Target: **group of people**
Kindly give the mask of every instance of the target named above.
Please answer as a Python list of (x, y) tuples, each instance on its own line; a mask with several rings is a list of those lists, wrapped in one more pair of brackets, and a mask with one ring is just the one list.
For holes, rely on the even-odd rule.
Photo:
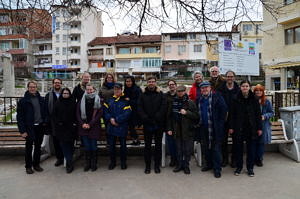
[[(201, 171), (212, 170), (216, 178), (221, 177), (221, 169), (229, 163), (228, 150), (228, 135), (232, 136), (233, 143), (232, 147), (231, 166), (235, 168), (234, 174), (239, 176), (243, 167), (243, 146), (245, 141), (247, 146), (247, 170), (249, 176), (254, 176), (253, 165), (263, 166), (264, 144), (271, 142), (271, 132), (269, 119), (273, 116), (272, 106), (264, 93), (264, 87), (257, 84), (252, 92), (250, 82), (246, 80), (238, 85), (235, 81), (235, 75), (234, 71), (228, 71), (223, 78), (219, 73), (218, 67), (214, 66), (210, 70), (211, 77), (209, 81), (203, 81), (203, 76), (201, 72), (195, 72), (193, 76), (194, 82), (189, 92), (185, 86), (177, 84), (175, 80), (168, 80), (168, 92), (163, 93), (157, 85), (157, 77), (149, 77), (144, 91), (136, 84), (133, 76), (124, 77), (124, 85), (115, 81), (113, 74), (107, 74), (98, 92), (96, 88), (90, 83), (91, 77), (89, 73), (84, 73), (81, 81), (72, 92), (67, 88), (62, 88), (62, 80), (56, 78), (52, 80), (53, 85), (52, 89), (43, 99), (37, 90), (37, 83), (33, 81), (28, 82), (27, 89), (23, 98), (18, 102), (17, 111), (18, 128), (22, 136), (26, 141), (25, 167), (27, 174), (44, 171), (40, 166), (41, 144), (45, 133), (51, 135), (57, 160), (54, 166), (61, 166), (66, 159), (66, 172), (71, 173), (74, 168), (73, 164), (74, 140), (79, 138), (84, 148), (84, 171), (97, 171), (97, 140), (105, 134), (110, 156), (109, 170), (116, 168), (116, 141), (119, 140), (120, 146), (120, 165), (122, 170), (127, 168), (126, 158), (127, 152), (126, 140), (128, 131), (135, 145), (139, 145), (140, 143), (135, 127), (143, 125), (145, 146), (144, 150), (145, 174), (149, 174), (153, 165), (155, 173), (160, 173), (162, 142), (163, 133), (165, 133), (170, 157), (170, 165), (175, 173), (182, 171), (186, 174), (190, 174), (189, 164), (193, 151), (194, 141), (200, 141), (205, 163)], [(101, 127), (101, 118), (104, 122), (105, 132)], [(154, 140), (154, 152), (152, 148), (152, 140)], [(34, 143), (34, 151), (32, 156), (32, 147)], [(154, 157), (154, 164), (151, 163)]]

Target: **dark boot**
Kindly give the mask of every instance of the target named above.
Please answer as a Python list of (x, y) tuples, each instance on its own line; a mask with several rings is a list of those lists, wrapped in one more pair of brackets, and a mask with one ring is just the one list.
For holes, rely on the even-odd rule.
[(74, 169), (72, 161), (68, 162), (67, 160), (66, 167), (66, 173), (71, 173)]
[(113, 170), (116, 166), (116, 159), (115, 155), (112, 155), (111, 153), (110, 158), (110, 163), (108, 167), (109, 170)]
[(147, 164), (145, 168), (144, 174), (145, 173), (146, 174), (150, 174), (151, 172), (151, 165), (149, 165)]
[(86, 151), (85, 154), (85, 161), (84, 170), (85, 172), (89, 170), (91, 167), (91, 151)]
[(169, 166), (172, 167), (176, 166), (177, 162), (177, 159), (173, 157), (171, 157), (171, 160)]
[(125, 161), (122, 161), (121, 164), (121, 168), (122, 170), (126, 170), (127, 169), (127, 165)]
[(97, 169), (97, 151), (92, 151), (91, 154), (92, 154), (91, 157), (91, 171), (96, 171)]

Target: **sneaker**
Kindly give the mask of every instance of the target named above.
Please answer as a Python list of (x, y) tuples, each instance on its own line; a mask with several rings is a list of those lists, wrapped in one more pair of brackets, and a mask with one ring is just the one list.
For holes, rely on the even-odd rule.
[(263, 167), (263, 163), (262, 160), (258, 160), (257, 162), (256, 160), (256, 166), (261, 167)]
[(154, 171), (155, 171), (156, 174), (159, 174), (161, 171), (159, 167), (155, 167)]
[(151, 171), (150, 167), (146, 167), (144, 173), (146, 174), (150, 174), (151, 172)]
[(40, 172), (41, 172), (45, 169), (41, 168), (38, 164), (38, 166), (35, 166), (33, 167), (35, 171)]
[(187, 165), (184, 169), (184, 173), (186, 174), (190, 174), (191, 173), (189, 167)]
[(221, 172), (219, 171), (215, 171), (214, 174), (215, 178), (220, 178), (221, 176)]
[(29, 174), (33, 174), (35, 172), (31, 169), (33, 168), (26, 168), (26, 173)]
[(237, 168), (234, 172), (234, 173), (235, 176), (239, 176), (241, 174), (241, 170), (243, 169)]
[(249, 169), (248, 172), (248, 176), (250, 177), (254, 177), (254, 173), (252, 169)]

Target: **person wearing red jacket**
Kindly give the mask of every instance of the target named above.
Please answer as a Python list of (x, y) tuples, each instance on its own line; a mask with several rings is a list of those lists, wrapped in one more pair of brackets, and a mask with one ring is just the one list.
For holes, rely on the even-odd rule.
[(189, 99), (193, 100), (195, 103), (196, 99), (200, 96), (200, 89), (199, 85), (203, 82), (203, 75), (202, 73), (198, 71), (199, 72), (195, 72), (193, 76), (194, 82), (192, 85), (192, 86), (189, 92)]

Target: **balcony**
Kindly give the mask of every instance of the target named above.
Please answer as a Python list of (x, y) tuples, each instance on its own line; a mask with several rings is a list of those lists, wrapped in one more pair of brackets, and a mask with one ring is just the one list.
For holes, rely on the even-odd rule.
[(13, 64), (15, 68), (25, 67), (29, 66), (29, 63), (25, 61), (13, 61), (12, 64)]
[(81, 29), (77, 28), (72, 28), (68, 31), (71, 31), (68, 33), (73, 34), (81, 34)]
[(285, 6), (281, 8), (281, 13), (278, 19), (278, 24), (284, 25), (299, 21), (300, 23), (300, 2), (298, 1), (293, 3), (292, 3)]
[(80, 60), (81, 56), (80, 54), (76, 53), (73, 53), (69, 54), (69, 59), (75, 59)]
[(102, 55), (88, 55), (88, 60), (104, 60), (104, 56)]
[(118, 59), (128, 59), (143, 58), (161, 58), (161, 54), (159, 53), (139, 53), (137, 54), (116, 54), (115, 58)]
[(72, 40), (74, 41), (69, 41), (68, 45), (70, 46), (68, 47), (80, 47), (81, 45), (81, 44), (80, 40)]
[(52, 68), (52, 63), (46, 63), (42, 64), (36, 64), (35, 63), (34, 68)]
[[(132, 71), (132, 72), (139, 73), (151, 73), (160, 72), (161, 70), (161, 68), (159, 67), (148, 67), (150, 68), (142, 67), (134, 67)], [(117, 67), (115, 70), (115, 72), (120, 73), (127, 73), (129, 72), (129, 68), (125, 68)]]
[(53, 51), (51, 50), (46, 50), (42, 51), (37, 51), (32, 54), (35, 55), (37, 56), (40, 55), (52, 55)]
[(108, 72), (106, 67), (99, 67), (101, 68), (95, 67), (91, 67), (87, 70), (89, 70), (89, 72), (93, 73), (97, 72), (100, 73), (104, 73)]

